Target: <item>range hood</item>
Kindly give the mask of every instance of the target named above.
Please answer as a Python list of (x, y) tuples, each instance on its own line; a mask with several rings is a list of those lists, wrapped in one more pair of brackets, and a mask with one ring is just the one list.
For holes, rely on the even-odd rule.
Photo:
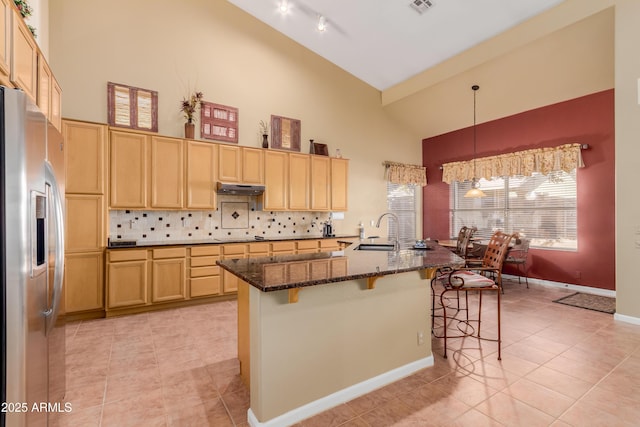
[(228, 183), (218, 182), (217, 187), (217, 193), (220, 194), (236, 195), (249, 196), (255, 196), (263, 194), (265, 190), (265, 185), (244, 184), (232, 183)]

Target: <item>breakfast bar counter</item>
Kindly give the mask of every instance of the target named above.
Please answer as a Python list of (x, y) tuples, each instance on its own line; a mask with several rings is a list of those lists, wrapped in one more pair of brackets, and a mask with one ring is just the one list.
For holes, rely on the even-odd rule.
[(434, 245), (426, 249), (380, 250), (361, 250), (365, 241), (356, 241), (343, 251), (246, 259), (220, 260), (218, 264), (241, 279), (238, 291), (238, 353), (241, 375), (250, 390), (249, 424), (253, 426), (279, 426), (292, 424), (409, 375), (433, 364), (430, 341), (430, 306), (429, 279), (437, 267), (462, 265), (464, 261), (447, 249)]

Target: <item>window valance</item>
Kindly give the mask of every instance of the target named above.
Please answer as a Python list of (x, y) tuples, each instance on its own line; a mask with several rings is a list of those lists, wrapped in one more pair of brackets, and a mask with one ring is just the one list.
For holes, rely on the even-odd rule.
[(388, 181), (394, 184), (407, 184), (425, 186), (427, 185), (426, 172), (426, 168), (422, 166), (385, 161), (383, 164), (385, 167), (385, 176)]
[[(530, 176), (534, 172), (546, 174), (553, 171), (563, 171), (568, 172), (579, 167), (584, 167), (581, 152), (581, 144), (574, 143), (548, 148), (534, 149), (475, 159), (475, 178), (483, 178), (489, 180), (493, 177), (508, 176)], [(471, 181), (474, 177), (474, 160), (470, 160), (443, 164), (443, 182), (450, 184), (455, 181)]]

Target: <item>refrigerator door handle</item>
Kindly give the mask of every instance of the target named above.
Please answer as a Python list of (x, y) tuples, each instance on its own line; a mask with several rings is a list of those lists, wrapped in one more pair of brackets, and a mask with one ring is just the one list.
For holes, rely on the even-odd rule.
[(55, 264), (54, 273), (53, 292), (51, 300), (51, 306), (43, 314), (49, 318), (47, 323), (46, 334), (48, 335), (53, 328), (55, 324), (59, 309), (62, 292), (64, 271), (64, 218), (61, 194), (58, 186), (53, 167), (48, 161), (45, 161), (45, 183), (50, 186), (53, 206), (54, 220), (55, 230), (54, 234), (55, 242), (55, 251), (54, 258)]

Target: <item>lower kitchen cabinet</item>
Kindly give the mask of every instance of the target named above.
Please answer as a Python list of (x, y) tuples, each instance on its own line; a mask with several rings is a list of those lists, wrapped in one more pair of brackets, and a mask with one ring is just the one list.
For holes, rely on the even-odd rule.
[(185, 283), (186, 267), (185, 256), (181, 258), (152, 260), (152, 296), (151, 300), (153, 303), (171, 301), (186, 299)]
[(107, 270), (107, 309), (120, 308), (147, 304), (149, 300), (148, 297), (148, 279), (147, 250), (129, 250), (125, 251), (111, 251), (109, 254), (109, 260)]
[(222, 293), (222, 283), (220, 273), (220, 267), (216, 265), (216, 261), (220, 258), (220, 245), (213, 245), (211, 246), (200, 246), (190, 248), (189, 291), (189, 297), (194, 298), (218, 295)]
[(97, 310), (104, 310), (104, 284), (103, 280), (104, 268), (104, 255), (101, 250), (100, 252), (95, 252), (72, 254), (67, 254), (65, 258), (65, 283), (64, 292), (65, 310), (67, 314)]

